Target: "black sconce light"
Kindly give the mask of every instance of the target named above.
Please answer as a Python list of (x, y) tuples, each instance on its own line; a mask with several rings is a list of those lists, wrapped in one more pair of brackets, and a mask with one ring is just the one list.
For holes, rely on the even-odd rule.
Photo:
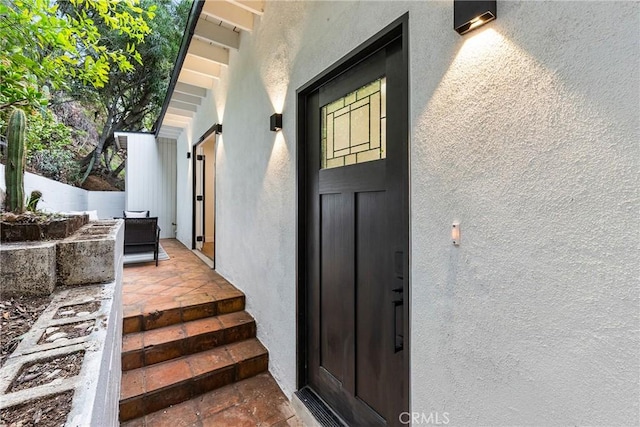
[(282, 114), (276, 113), (274, 113), (274, 114), (270, 116), (270, 130), (276, 132), (274, 131), (278, 131), (282, 129)]
[(477, 1), (472, 1), (454, 0), (454, 29), (461, 35), (473, 30), (495, 19), (496, 19), (496, 0), (488, 1), (481, 0)]
[(222, 124), (215, 124), (212, 129), (213, 132), (217, 134), (221, 134), (222, 132)]

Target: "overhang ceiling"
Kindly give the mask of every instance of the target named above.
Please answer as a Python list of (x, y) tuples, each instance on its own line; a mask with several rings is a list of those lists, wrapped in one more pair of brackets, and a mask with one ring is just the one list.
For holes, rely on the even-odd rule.
[(156, 127), (156, 135), (160, 137), (176, 139), (191, 122), (201, 106), (202, 100), (220, 77), (221, 68), (228, 66), (230, 50), (239, 50), (241, 33), (253, 31), (254, 17), (264, 13), (265, 0), (214, 0), (200, 1), (196, 0), (193, 5), (180, 51), (172, 77), (164, 106)]

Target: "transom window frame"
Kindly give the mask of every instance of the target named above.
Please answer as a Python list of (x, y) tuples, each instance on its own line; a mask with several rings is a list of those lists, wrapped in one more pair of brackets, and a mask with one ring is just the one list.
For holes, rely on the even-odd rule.
[[(386, 158), (386, 76), (382, 76), (351, 92), (324, 105), (320, 108), (321, 122), (321, 162), (320, 169), (330, 169), (384, 159)], [(337, 127), (342, 127), (342, 131), (336, 134)]]

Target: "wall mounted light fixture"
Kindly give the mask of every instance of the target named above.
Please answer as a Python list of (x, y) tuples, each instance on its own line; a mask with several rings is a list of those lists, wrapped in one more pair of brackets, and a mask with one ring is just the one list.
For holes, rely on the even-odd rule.
[(497, 5), (497, 0), (482, 0), (474, 1), (454, 0), (454, 29), (461, 35), (473, 30), (495, 19), (497, 15), (496, 13)]
[(453, 245), (458, 246), (460, 245), (460, 223), (455, 221), (452, 225), (451, 236)]
[(274, 131), (278, 131), (282, 129), (282, 114), (276, 113), (274, 113), (274, 114), (270, 116), (270, 130), (276, 132)]
[(222, 132), (222, 124), (215, 124), (213, 127), (213, 132), (215, 132), (217, 134), (221, 134)]

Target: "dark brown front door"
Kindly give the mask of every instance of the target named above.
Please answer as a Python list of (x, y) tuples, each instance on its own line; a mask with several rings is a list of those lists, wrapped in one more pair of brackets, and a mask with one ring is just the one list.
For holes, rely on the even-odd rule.
[(350, 425), (398, 425), (400, 413), (408, 410), (408, 258), (407, 63), (401, 29), (387, 35), (376, 49), (311, 90), (304, 98), (305, 239), (306, 325), (306, 377), (308, 385)]

